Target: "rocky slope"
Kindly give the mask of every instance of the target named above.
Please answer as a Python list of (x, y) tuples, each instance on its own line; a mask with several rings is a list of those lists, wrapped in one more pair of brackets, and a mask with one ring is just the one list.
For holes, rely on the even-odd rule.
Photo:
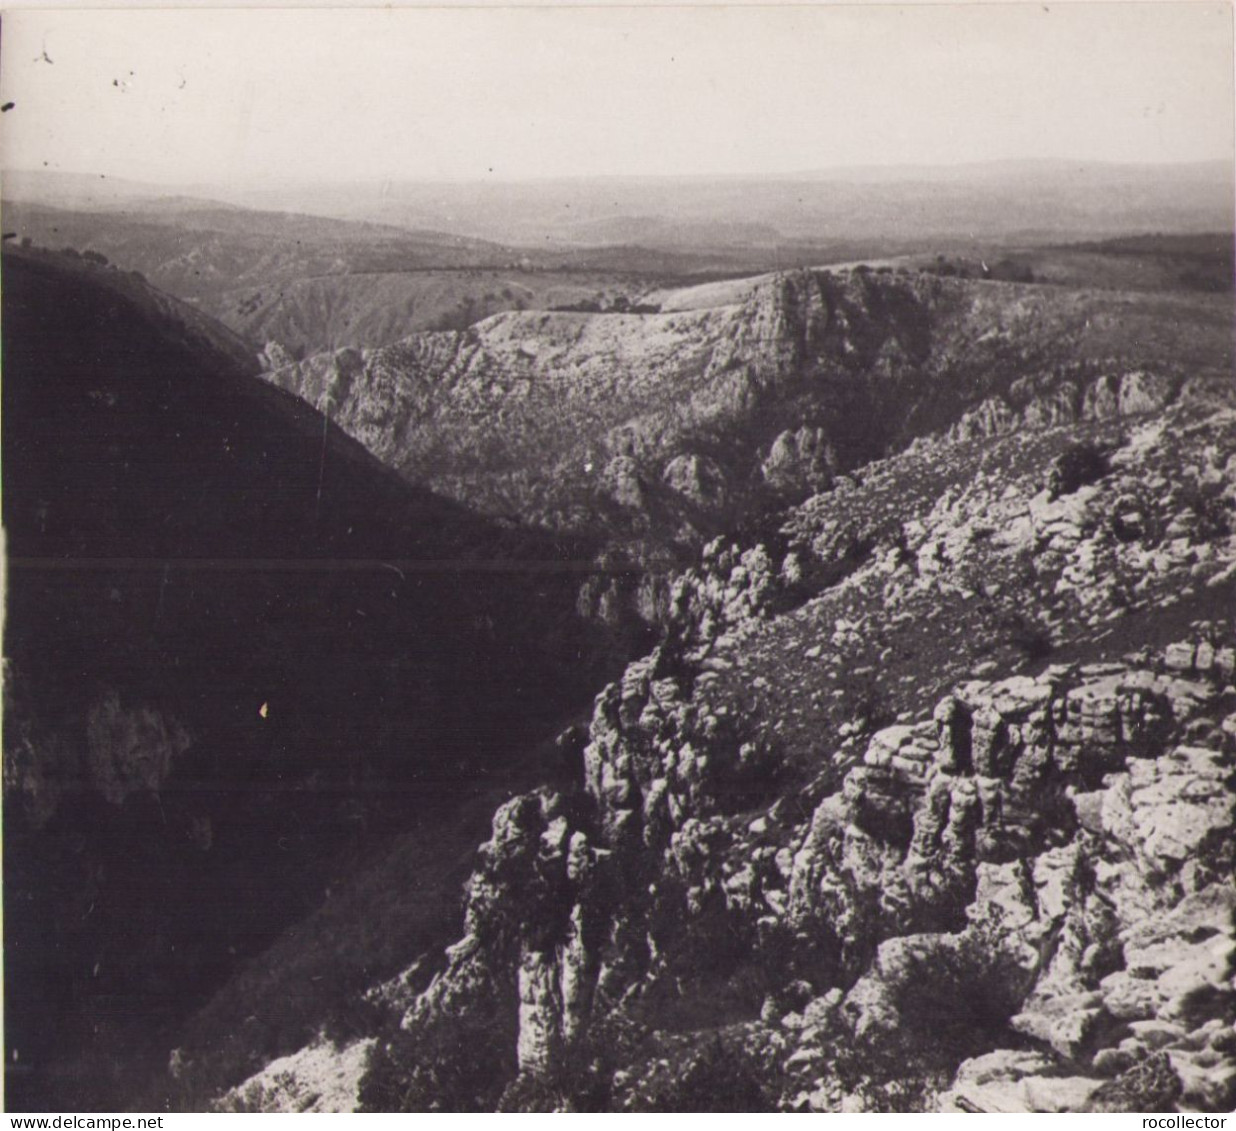
[(581, 596), (581, 606), (610, 621), (631, 610), (652, 621), (664, 613), (667, 591), (654, 575), (691, 559), (710, 536), (763, 522), (768, 513), (828, 487), (836, 476), (951, 424), (960, 436), (992, 435), (1018, 426), (1093, 420), (1160, 407), (1173, 398), (1190, 365), (1230, 365), (1229, 305), (1221, 298), (1095, 292), (942, 278), (918, 272), (860, 269), (803, 271), (652, 294), (658, 314), (505, 313), (460, 333), (419, 334), (384, 349), (345, 349), (272, 370), (267, 379), (307, 400), (399, 473), (495, 515), (516, 515), (555, 530), (585, 530), (605, 543), (602, 565), (646, 572), (642, 583), (592, 582)]
[(1093, 385), (1083, 422), (1038, 418), (1008, 427), (984, 413), (863, 470), (791, 512), (776, 538), (745, 546), (717, 540), (675, 584), (663, 641), (599, 695), (588, 731), (563, 735), (579, 760), (575, 785), (518, 795), (499, 808), (469, 883), (463, 934), (442, 956), (423, 955), (405, 976), (376, 989), (394, 1026), (373, 1053), (359, 1097), (371, 1109), (1229, 1111), (1236, 1100), (1234, 823), (1236, 803), (1236, 402), (1229, 373), (1186, 379), (1165, 408), (1137, 376)]

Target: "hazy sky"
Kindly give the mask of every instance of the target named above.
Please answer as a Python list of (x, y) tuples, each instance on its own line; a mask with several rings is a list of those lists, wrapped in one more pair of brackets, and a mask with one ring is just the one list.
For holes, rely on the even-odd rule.
[(1233, 157), (1232, 9), (1224, 3), (1023, 4), (791, 7), (34, 11), (4, 13), (0, 99), (17, 103), (3, 118), (3, 165), (81, 171), (165, 182), (224, 182), (244, 186), (287, 181), (393, 177), (495, 179), (586, 174), (782, 173), (856, 164), (944, 163), (1030, 157), (1159, 162)]

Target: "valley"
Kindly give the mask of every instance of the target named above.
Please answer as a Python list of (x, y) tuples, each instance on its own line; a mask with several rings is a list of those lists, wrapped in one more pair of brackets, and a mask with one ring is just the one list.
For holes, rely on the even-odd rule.
[(650, 243), (537, 247), (185, 199), (153, 204), (5, 205), (5, 516), (11, 586), (5, 633), (5, 853), (7, 1032), (9, 1105), (37, 1110), (50, 1096), (132, 1110), (1153, 1110), (1222, 1111), (1234, 1102), (1232, 936), (1236, 475), (1230, 235), (1025, 240), (823, 243), (804, 236), (789, 264), (756, 228), (727, 251), (650, 229)]

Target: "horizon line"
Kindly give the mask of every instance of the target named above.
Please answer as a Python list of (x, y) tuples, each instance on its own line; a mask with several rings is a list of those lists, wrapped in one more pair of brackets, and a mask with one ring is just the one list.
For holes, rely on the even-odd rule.
[(957, 173), (1023, 166), (1161, 170), (1165, 171), (1221, 166), (1236, 176), (1236, 153), (1229, 157), (1203, 157), (1184, 160), (1118, 160), (1083, 157), (1007, 157), (950, 162), (871, 162), (771, 172), (629, 172), (530, 174), (385, 174), (346, 179), (291, 179), (237, 185), (220, 181), (148, 179), (144, 177), (105, 173), (94, 170), (17, 166), (0, 168), (0, 176), (68, 177), (104, 181), (170, 191), (217, 187), (230, 192), (275, 191), (283, 189), (371, 187), (380, 189), (388, 185), (461, 185), (478, 186), (572, 184), (624, 181), (629, 182), (784, 182), (852, 178), (856, 176), (902, 174), (909, 180), (917, 173)]

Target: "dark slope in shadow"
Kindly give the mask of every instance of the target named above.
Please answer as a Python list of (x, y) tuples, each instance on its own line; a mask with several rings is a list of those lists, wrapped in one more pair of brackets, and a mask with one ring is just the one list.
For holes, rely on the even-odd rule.
[(193, 311), (127, 277), (93, 265), (13, 251), (3, 261), (3, 513), (9, 559), (7, 595), (4, 842), (7, 1084), (10, 1110), (68, 1098), (48, 1069), (77, 1044), (104, 1041), (115, 1027), (180, 1015), (288, 923), (318, 903), (324, 884), (427, 811), (440, 812), (491, 786), (598, 685), (606, 647), (575, 619), (576, 593), (592, 548), (498, 526), (401, 481), (306, 405), (248, 375), (231, 335)]

